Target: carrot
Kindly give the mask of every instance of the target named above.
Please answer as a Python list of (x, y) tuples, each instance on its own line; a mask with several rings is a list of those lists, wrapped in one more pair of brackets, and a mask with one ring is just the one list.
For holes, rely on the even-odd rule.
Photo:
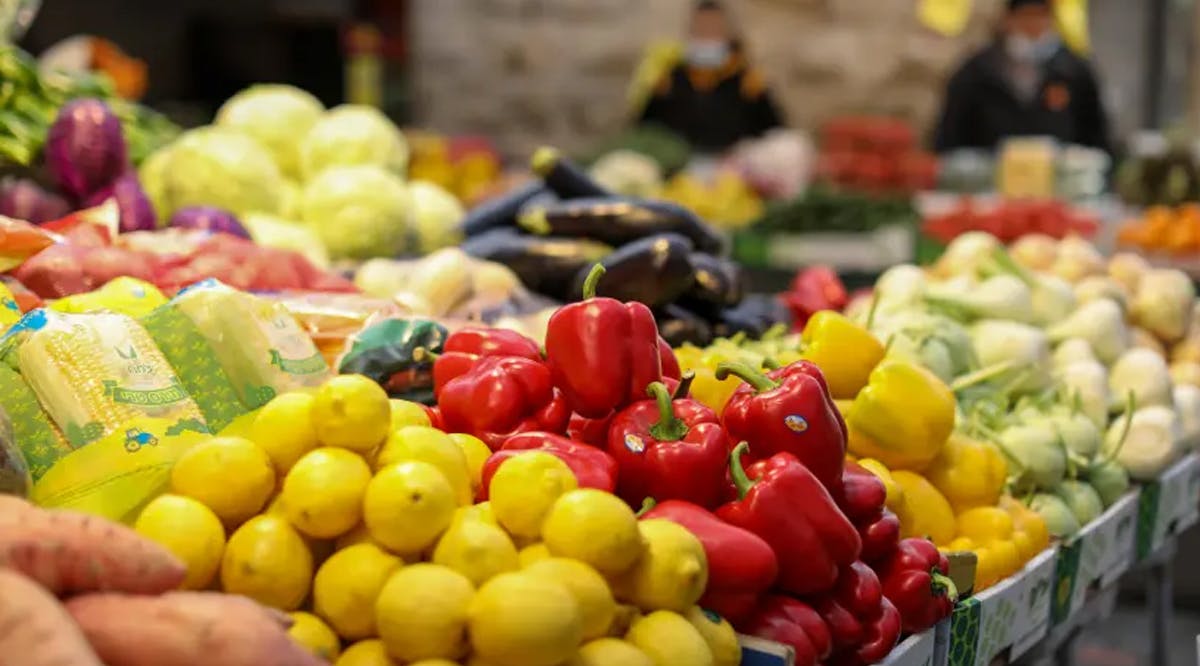
[(81, 631), (57, 600), (33, 581), (15, 572), (0, 568), (0, 666), (101, 666), (101, 661), (90, 648)]
[(0, 567), (9, 567), (33, 579), (57, 595), (97, 591), (118, 591), (143, 594), (156, 594), (176, 588), (185, 577), (185, 565), (164, 548), (142, 537), (127, 527), (93, 516), (69, 511), (23, 510), (4, 510), (5, 504), (0, 504)]
[(110, 666), (289, 666), (320, 666), (325, 663), (294, 642), (287, 634), (277, 616), (246, 597), (207, 592), (173, 592), (157, 597), (150, 597), (108, 593), (79, 596), (66, 601), (67, 609), (102, 660)]

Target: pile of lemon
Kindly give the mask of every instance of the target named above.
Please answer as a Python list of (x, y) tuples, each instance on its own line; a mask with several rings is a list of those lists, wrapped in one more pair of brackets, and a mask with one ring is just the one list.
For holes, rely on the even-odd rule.
[(189, 567), (184, 587), (238, 593), (293, 615), (292, 637), (336, 666), (667, 666), (736, 666), (741, 660), (736, 636), (729, 624), (695, 606), (707, 583), (707, 562), (701, 544), (689, 531), (667, 520), (638, 520), (628, 505), (607, 492), (580, 488), (566, 463), (548, 453), (532, 451), (507, 460), (492, 477), (488, 502), (473, 504), (489, 449), (477, 438), (433, 429), (421, 405), (389, 399), (379, 386), (361, 375), (336, 376), (314, 392), (282, 394), (264, 407), (245, 430), (245, 437), (217, 436), (190, 449), (173, 468), (170, 493), (153, 500), (141, 513), (134, 528), (175, 552)]

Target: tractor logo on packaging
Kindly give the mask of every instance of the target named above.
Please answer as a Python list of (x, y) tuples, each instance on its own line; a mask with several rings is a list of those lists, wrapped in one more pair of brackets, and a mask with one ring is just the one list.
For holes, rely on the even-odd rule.
[(152, 434), (144, 431), (138, 428), (129, 428), (125, 434), (125, 441), (124, 445), (126, 450), (131, 453), (137, 452), (144, 447), (149, 446), (156, 446), (159, 440)]
[(798, 415), (790, 415), (784, 418), (784, 425), (790, 430), (796, 433), (802, 433), (808, 430), (808, 425), (807, 420), (802, 416)]

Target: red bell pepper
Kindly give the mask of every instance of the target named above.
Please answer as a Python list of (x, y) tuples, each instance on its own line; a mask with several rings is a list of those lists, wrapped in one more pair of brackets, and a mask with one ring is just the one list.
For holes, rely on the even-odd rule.
[(743, 442), (736, 446), (730, 456), (730, 471), (739, 499), (722, 506), (715, 513), (723, 520), (757, 534), (770, 544), (778, 559), (781, 571), (776, 585), (784, 591), (799, 595), (816, 594), (831, 590), (836, 583), (840, 570), (858, 559), (862, 543), (855, 528), (838, 508), (827, 490), (813, 474), (791, 454), (779, 453), (744, 470), (741, 459), (747, 444)]
[(923, 631), (949, 616), (957, 599), (957, 589), (948, 575), (949, 564), (947, 559), (931, 541), (919, 538), (909, 538), (901, 541), (890, 556), (879, 563), (876, 568), (886, 597), (896, 606), (900, 614), (904, 631), (914, 634)]
[(655, 505), (639, 515), (643, 519), (666, 519), (681, 525), (697, 537), (703, 546), (707, 557), (709, 576), (705, 593), (699, 602), (699, 606), (713, 611), (735, 624), (751, 615), (758, 605), (760, 598), (775, 582), (778, 572), (778, 561), (770, 545), (760, 537), (746, 530), (724, 522), (703, 507), (686, 501), (670, 500)]
[(570, 413), (560, 393), (554, 388), (549, 370), (543, 362), (520, 357), (504, 356), (482, 357), (468, 372), (448, 381), (437, 398), (444, 426), (448, 431), (467, 433), (478, 437), (494, 450), (498, 449), (507, 437), (517, 433), (534, 431), (565, 432)]
[(440, 430), (444, 430), (441, 413), (438, 407), (421, 404), (422, 407), (430, 421), (431, 426)]
[(795, 666), (818, 666), (829, 656), (832, 648), (832, 641), (829, 629), (820, 616), (812, 607), (801, 601), (780, 595), (769, 595), (749, 618), (736, 626), (739, 631), (752, 636), (785, 644), (792, 647), (796, 652)]
[(842, 477), (841, 492), (834, 496), (839, 506), (849, 519), (856, 524), (875, 520), (883, 511), (886, 501), (886, 487), (878, 477), (854, 462), (845, 462)]
[(885, 508), (874, 521), (858, 523), (856, 526), (862, 542), (861, 560), (869, 564), (874, 565), (892, 554), (900, 540), (900, 522), (896, 514)]
[(563, 460), (575, 475), (579, 487), (600, 489), (610, 493), (615, 491), (618, 472), (618, 466), (615, 460), (603, 450), (549, 432), (528, 432), (511, 436), (503, 442), (503, 446), (486, 460), (481, 472), (481, 484), (478, 495), (478, 501), (487, 501), (490, 482), (496, 471), (505, 460), (532, 450), (544, 451)]
[(885, 597), (881, 602), (878, 616), (862, 623), (863, 633), (863, 641), (854, 648), (835, 653), (826, 662), (826, 666), (867, 666), (884, 661), (897, 644), (901, 633), (901, 621), (900, 614), (892, 603)]
[(452, 379), (469, 371), (480, 358), (492, 356), (514, 356), (541, 361), (541, 351), (536, 342), (514, 331), (504, 329), (468, 327), (459, 330), (447, 337), (441, 354), (437, 355), (433, 365), (434, 395), (440, 395), (442, 388)]
[(578, 414), (572, 414), (568, 422), (567, 433), (569, 438), (576, 441), (603, 448), (606, 444), (609, 425), (612, 419), (612, 414), (606, 417), (594, 419), (584, 417)]
[(645, 390), (653, 399), (636, 402), (616, 414), (609, 427), (606, 450), (617, 460), (620, 470), (617, 494), (635, 507), (648, 497), (657, 500), (685, 500), (712, 510), (722, 501), (727, 464), (728, 444), (716, 413), (700, 402), (688, 399), (673, 400), (664, 383), (654, 382)]
[(722, 380), (733, 374), (747, 382), (738, 387), (728, 401), (722, 415), (722, 421), (731, 441), (748, 441), (751, 460), (761, 460), (783, 452), (794, 454), (837, 498), (840, 494), (847, 439), (845, 424), (832, 399), (823, 376), (818, 368), (810, 362), (802, 360), (765, 374), (743, 363), (727, 362), (717, 365), (716, 378)]
[(662, 377), (679, 380), (682, 376), (682, 371), (677, 359), (672, 348), (668, 342), (660, 336), (658, 339), (658, 346), (662, 370)]
[(651, 310), (639, 302), (623, 303), (615, 299), (595, 297), (596, 284), (605, 270), (602, 265), (596, 265), (584, 285), (584, 301), (562, 306), (549, 319), (546, 336), (546, 355), (556, 386), (562, 390), (571, 411), (589, 418), (600, 418), (643, 397), (647, 385), (662, 379), (662, 361), (660, 353), (658, 330)]
[(792, 280), (789, 291), (783, 294), (783, 299), (793, 316), (793, 327), (797, 330), (801, 330), (811, 316), (821, 310), (842, 310), (848, 302), (848, 296), (844, 285), (835, 271), (827, 266), (813, 266), (799, 271)]
[(880, 581), (873, 570), (863, 562), (858, 561), (843, 569), (833, 590), (813, 600), (813, 606), (828, 626), (832, 637), (834, 655), (859, 654), (869, 642), (873, 644), (871, 649), (866, 651), (865, 656), (874, 655), (878, 647), (875, 643), (885, 642), (890, 633), (890, 642), (879, 656), (884, 658), (896, 642), (900, 633), (900, 625), (898, 617), (892, 623), (890, 617), (884, 617), (884, 598)]

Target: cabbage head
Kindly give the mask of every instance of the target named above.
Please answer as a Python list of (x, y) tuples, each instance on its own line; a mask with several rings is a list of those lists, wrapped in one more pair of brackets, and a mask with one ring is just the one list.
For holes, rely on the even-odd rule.
[(412, 204), (408, 188), (399, 176), (375, 165), (334, 166), (323, 171), (304, 186), (300, 204), (303, 219), (321, 238), (333, 259), (363, 259), (381, 256), (392, 256), (404, 250), (411, 230)]
[(159, 217), (168, 217), (181, 207), (202, 205), (219, 207), (230, 211), (240, 218), (250, 212), (278, 213), (282, 205), (283, 178), (270, 154), (258, 143), (249, 137), (229, 130), (213, 127), (204, 127), (187, 132), (167, 148), (165, 163), (153, 167), (161, 170), (155, 175), (161, 177), (161, 183), (150, 186), (156, 191), (161, 187), (162, 206), (168, 210)]
[(401, 132), (388, 118), (375, 108), (361, 105), (341, 105), (331, 110), (316, 122), (299, 144), (301, 175), (306, 180), (316, 177), (322, 170), (332, 166), (365, 164), (376, 165), (402, 174), (406, 168), (408, 160), (408, 146)]
[(322, 116), (324, 108), (320, 101), (307, 92), (292, 86), (280, 84), (261, 84), (252, 86), (238, 93), (225, 102), (218, 111), (215, 120), (217, 126), (237, 131), (255, 139), (270, 152), (281, 172), (287, 177), (298, 178), (300, 173), (298, 139), (304, 136)]
[(299, 222), (261, 213), (252, 213), (242, 219), (243, 224), (256, 244), (266, 247), (297, 252), (309, 260), (314, 266), (324, 269), (329, 267), (329, 258), (322, 241), (313, 230)]
[(160, 225), (165, 224), (173, 212), (167, 199), (165, 178), (170, 159), (168, 147), (163, 147), (148, 156), (141, 164), (138, 169), (138, 177), (142, 185), (143, 190), (155, 211), (157, 219)]
[(466, 213), (458, 198), (438, 185), (429, 181), (413, 180), (409, 185), (414, 215), (415, 232), (420, 251), (425, 254), (440, 248), (455, 245), (462, 239), (457, 227)]

